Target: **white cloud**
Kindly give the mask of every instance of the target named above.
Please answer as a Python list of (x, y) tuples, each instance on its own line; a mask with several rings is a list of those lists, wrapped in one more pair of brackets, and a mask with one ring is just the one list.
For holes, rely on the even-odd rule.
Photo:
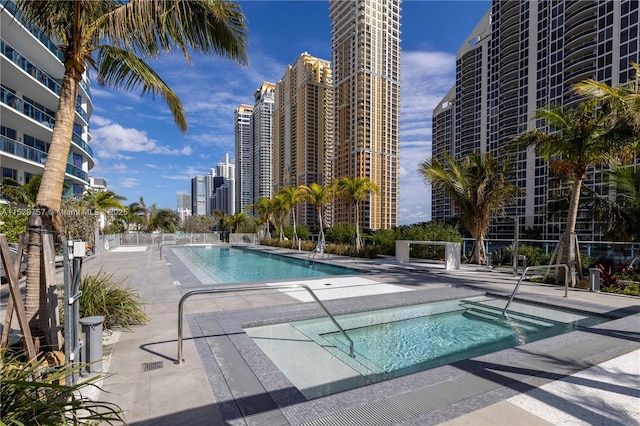
[(114, 186), (117, 188), (131, 188), (136, 187), (140, 185), (140, 180), (135, 178), (128, 177), (119, 180), (115, 182)]
[(92, 145), (96, 149), (99, 156), (104, 158), (131, 159), (121, 152), (143, 152), (151, 154), (178, 155), (190, 155), (192, 151), (188, 145), (180, 149), (173, 149), (167, 146), (158, 145), (157, 141), (149, 138), (146, 131), (141, 131), (134, 128), (126, 128), (119, 124), (103, 118), (100, 117), (92, 122), (99, 127), (92, 129)]
[(418, 171), (418, 165), (431, 155), (432, 121), (432, 111), (454, 84), (455, 70), (455, 55), (441, 52), (413, 51), (403, 51), (401, 59), (401, 97), (400, 120), (400, 177), (399, 212), (400, 224), (409, 224), (431, 220), (431, 190)]

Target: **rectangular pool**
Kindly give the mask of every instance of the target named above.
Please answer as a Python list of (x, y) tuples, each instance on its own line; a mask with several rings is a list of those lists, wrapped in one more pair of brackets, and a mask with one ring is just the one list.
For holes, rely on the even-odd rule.
[(539, 340), (604, 322), (609, 319), (544, 306), (517, 302), (512, 303), (507, 319), (501, 316), (506, 300), (487, 296), (469, 298), (342, 315), (335, 318), (354, 342), (355, 357), (349, 357), (349, 344), (328, 318), (324, 318), (248, 328), (244, 330), (291, 382), (309, 399), (424, 370)]
[(234, 247), (218, 246), (188, 246), (173, 249), (176, 254), (200, 280), (203, 284), (224, 283), (235, 283), (257, 281), (268, 281), (287, 280), (305, 278), (315, 278), (338, 275), (349, 275), (361, 273), (361, 271), (293, 258), (274, 254)]

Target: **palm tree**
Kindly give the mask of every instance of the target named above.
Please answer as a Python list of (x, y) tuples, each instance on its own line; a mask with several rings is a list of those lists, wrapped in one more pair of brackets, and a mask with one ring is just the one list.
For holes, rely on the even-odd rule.
[[(142, 229), (146, 231), (148, 230), (149, 223), (149, 219), (151, 214), (156, 208), (154, 203), (151, 207), (151, 209), (147, 208), (144, 200), (142, 195), (139, 198), (138, 205), (139, 225), (142, 225)], [(140, 226), (137, 228), (140, 229)]]
[(41, 182), (41, 176), (33, 175), (28, 182), (22, 185), (17, 181), (11, 178), (6, 177), (1, 180), (0, 189), (3, 197), (7, 199), (9, 202), (30, 207), (34, 207), (35, 205), (37, 193)]
[(239, 231), (245, 231), (254, 226), (255, 224), (252, 217), (245, 212), (237, 212), (227, 217), (227, 225), (231, 233)]
[(128, 205), (124, 219), (127, 225), (126, 230), (128, 234), (132, 225), (136, 225), (136, 230), (140, 230), (141, 218), (143, 214), (142, 209), (137, 201)]
[(149, 230), (152, 231), (160, 230), (160, 231), (168, 233), (173, 233), (177, 228), (180, 222), (180, 218), (173, 210), (169, 209), (157, 209), (154, 215), (150, 218), (149, 223)]
[(576, 107), (568, 109), (554, 105), (539, 109), (534, 118), (544, 120), (551, 131), (546, 133), (538, 129), (528, 131), (514, 138), (511, 145), (519, 150), (533, 147), (538, 155), (548, 161), (553, 160), (549, 168), (573, 182), (570, 192), (569, 206), (565, 230), (556, 250), (558, 264), (566, 264), (570, 269), (572, 280), (575, 275), (576, 252), (575, 247), (575, 230), (579, 206), (581, 187), (589, 169), (606, 161), (614, 161), (615, 151), (631, 144), (630, 133), (625, 136), (618, 126), (611, 126), (611, 119), (607, 111), (597, 99), (590, 99), (579, 103)]
[(286, 207), (287, 213), (290, 213), (292, 218), (293, 231), (292, 242), (292, 248), (294, 247), (298, 239), (297, 232), (297, 223), (296, 214), (297, 206), (303, 202), (304, 200), (305, 193), (301, 186), (295, 187), (286, 187), (281, 189), (279, 193), (282, 195), (284, 203)]
[(273, 210), (273, 216), (276, 227), (277, 226), (279, 234), (279, 241), (284, 241), (284, 235), (283, 226), (285, 217), (288, 211), (288, 208), (285, 196), (281, 193), (276, 193), (271, 199)]
[(247, 207), (248, 210), (255, 210), (265, 227), (264, 236), (265, 239), (271, 239), (270, 226), (274, 216), (275, 210), (275, 204), (271, 199), (262, 197), (258, 199), (256, 203)]
[(323, 213), (327, 205), (328, 205), (332, 202), (336, 195), (336, 190), (334, 185), (322, 186), (317, 183), (313, 183), (307, 186), (302, 186), (305, 200), (309, 202), (317, 208), (319, 232), (318, 245), (320, 247), (325, 247), (324, 224), (324, 217)]
[[(246, 64), (246, 25), (240, 7), (232, 2), (213, 0), (131, 1), (109, 0), (104, 1), (82, 0), (37, 1), (17, 0), (17, 5), (23, 15), (51, 39), (61, 41), (60, 48), (64, 55), (64, 73), (51, 141), (40, 189), (36, 201), (37, 206), (54, 213), (59, 210), (67, 161), (73, 129), (78, 88), (88, 65), (96, 69), (98, 85), (127, 90), (140, 90), (143, 94), (160, 95), (167, 103), (176, 124), (185, 133), (187, 129), (186, 119), (180, 100), (145, 60), (154, 59), (175, 48), (181, 51), (187, 61), (191, 61), (190, 52), (213, 53), (227, 57), (241, 64)], [(45, 297), (40, 297), (41, 292), (47, 292), (40, 284), (40, 234), (32, 231), (29, 238), (29, 259), (27, 268), (26, 309), (33, 335), (37, 338), (47, 335), (49, 312)], [(59, 228), (53, 215), (31, 216), (29, 227)]]
[(360, 251), (362, 244), (360, 234), (360, 204), (369, 198), (371, 194), (379, 192), (379, 188), (376, 184), (365, 177), (354, 178), (350, 177), (342, 177), (336, 183), (336, 195), (345, 199), (351, 204), (354, 210), (354, 221), (355, 233), (354, 244), (355, 254)]
[(471, 260), (481, 264), (486, 261), (486, 254), (484, 246), (484, 239), (488, 231), (492, 215), (504, 214), (504, 208), (514, 201), (520, 189), (507, 181), (508, 169), (508, 162), (499, 162), (491, 154), (477, 152), (458, 162), (446, 153), (444, 163), (435, 158), (430, 158), (419, 164), (419, 172), (430, 181), (433, 187), (442, 190), (450, 195), (459, 212), (459, 220), (475, 240)]
[(640, 133), (640, 65), (633, 63), (632, 66), (635, 70), (636, 74), (635, 79), (613, 87), (606, 84), (590, 79), (585, 80), (579, 83), (574, 86), (574, 91), (579, 94), (590, 98), (594, 98), (599, 100), (609, 113), (610, 126), (627, 125), (631, 127), (636, 133)]
[(124, 211), (126, 208), (122, 202), (127, 198), (110, 191), (91, 190), (91, 189), (83, 194), (83, 201), (86, 202), (93, 211), (103, 214), (111, 221), (113, 218), (113, 211)]
[(607, 179), (608, 187), (608, 195), (601, 195), (592, 191), (592, 204), (590, 212), (596, 219), (606, 225), (605, 238), (616, 241), (640, 241), (640, 170), (637, 166), (629, 165), (615, 165), (604, 171), (604, 175)]

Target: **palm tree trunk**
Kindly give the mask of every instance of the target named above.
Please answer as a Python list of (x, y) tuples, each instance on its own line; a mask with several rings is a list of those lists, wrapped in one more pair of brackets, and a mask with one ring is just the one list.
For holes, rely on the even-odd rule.
[(60, 218), (57, 214), (61, 204), (61, 197), (72, 135), (78, 86), (75, 76), (81, 77), (76, 70), (71, 68), (66, 70), (62, 83), (58, 109), (56, 113), (56, 120), (36, 202), (36, 208), (30, 219), (29, 242), (27, 265), (26, 294), (25, 310), (33, 338), (39, 341), (49, 335), (48, 330), (49, 308), (42, 267), (41, 249), (42, 245), (41, 230), (32, 228), (40, 228), (45, 231), (60, 232)]
[(359, 205), (357, 201), (353, 204), (355, 204), (355, 245), (354, 243), (356, 255), (360, 251), (361, 247), (360, 235), (359, 226)]
[(318, 208), (319, 232), (319, 243), (323, 249), (325, 245), (324, 236), (323, 221), (322, 212), (320, 208)]
[[(574, 239), (572, 237), (575, 233), (579, 204), (580, 192), (582, 183), (582, 179), (575, 179), (573, 184), (570, 201), (566, 227), (565, 231), (559, 242), (559, 247), (556, 264), (566, 264), (569, 268), (569, 275), (573, 287), (574, 279), (576, 271), (576, 257), (579, 256), (575, 249)], [(557, 280), (564, 283), (564, 272), (561, 268), (557, 268), (556, 275)]]
[(295, 245), (298, 238), (297, 236), (296, 219), (296, 213), (295, 211), (296, 207), (294, 206), (292, 210), (293, 229), (292, 242), (292, 248), (295, 248)]

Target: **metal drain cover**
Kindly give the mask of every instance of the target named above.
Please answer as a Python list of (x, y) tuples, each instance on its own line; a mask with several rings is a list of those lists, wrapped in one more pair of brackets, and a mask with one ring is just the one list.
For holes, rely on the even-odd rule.
[(142, 363), (143, 371), (149, 371), (162, 368), (163, 366), (163, 361), (158, 361), (156, 362)]

